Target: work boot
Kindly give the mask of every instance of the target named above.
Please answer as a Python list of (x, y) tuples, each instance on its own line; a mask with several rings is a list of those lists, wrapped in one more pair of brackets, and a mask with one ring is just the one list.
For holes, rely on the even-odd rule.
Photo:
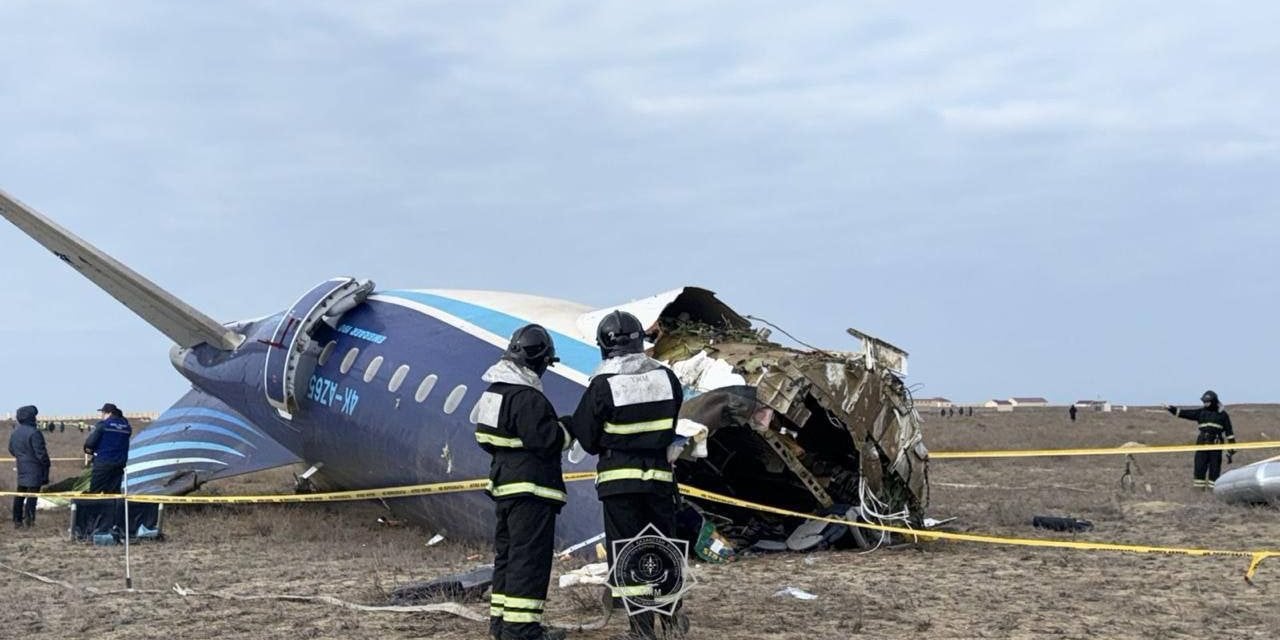
[(505, 632), (502, 636), (502, 640), (565, 640), (567, 632), (560, 629), (549, 629), (545, 627), (541, 627), (536, 634), (527, 638), (518, 636)]
[(663, 632), (663, 637), (671, 639), (677, 639), (684, 638), (688, 633), (690, 626), (689, 620), (682, 610), (677, 609), (672, 616), (662, 616), (660, 619)]

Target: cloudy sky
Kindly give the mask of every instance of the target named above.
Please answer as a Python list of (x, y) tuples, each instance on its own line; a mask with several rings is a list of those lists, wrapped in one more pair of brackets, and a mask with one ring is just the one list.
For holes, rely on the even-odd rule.
[[(381, 287), (497, 288), (555, 296), (602, 306), (693, 283), (711, 288), (738, 310), (772, 320), (811, 344), (851, 348), (843, 328), (853, 325), (907, 347), (917, 394), (971, 401), (1014, 395), (1190, 403), (1211, 386), (1229, 403), (1280, 400), (1275, 372), (1280, 301), (1280, 40), (1274, 33), (1280, 11), (1273, 3), (923, 3), (699, 3), (571, 2), (62, 3), (9, 1), (0, 12), (0, 186), (220, 320), (274, 313), (319, 280), (342, 274), (373, 278)], [(166, 361), (168, 341), (7, 224), (0, 224), (5, 300), (0, 411), (33, 401), (47, 413), (92, 409), (107, 398), (131, 410), (162, 410), (187, 386)]]

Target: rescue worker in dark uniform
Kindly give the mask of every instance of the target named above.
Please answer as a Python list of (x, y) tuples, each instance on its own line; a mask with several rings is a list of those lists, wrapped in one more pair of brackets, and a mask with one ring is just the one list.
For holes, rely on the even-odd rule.
[(95, 425), (84, 443), (84, 454), (92, 456), (92, 471), (88, 493), (100, 493), (119, 494), (128, 457), (129, 446), (132, 429), (127, 419), (123, 417), (121, 410), (112, 403), (105, 403), (99, 411), (106, 416)]
[[(1234, 444), (1236, 441), (1229, 415), (1222, 409), (1217, 393), (1209, 389), (1200, 397), (1204, 407), (1197, 409), (1181, 409), (1171, 405), (1165, 407), (1171, 414), (1184, 419), (1197, 421), (1199, 428), (1196, 445), (1230, 443)], [(1221, 472), (1222, 450), (1201, 450), (1194, 453), (1194, 487), (1202, 489), (1212, 489)], [(1226, 453), (1228, 464), (1232, 460), (1235, 450), (1230, 448)]]
[[(607, 554), (611, 570), (615, 564), (613, 541), (634, 537), (651, 523), (666, 537), (675, 537), (677, 489), (667, 450), (674, 438), (675, 426), (683, 398), (681, 382), (671, 370), (644, 354), (645, 331), (637, 317), (617, 310), (603, 318), (597, 329), (597, 341), (603, 358), (569, 423), (571, 432), (585, 452), (599, 455), (596, 482), (598, 495), (602, 502)], [(641, 638), (656, 638), (652, 611), (630, 617), (631, 634)], [(677, 628), (688, 625), (681, 613), (674, 625), (663, 615), (663, 625)], [(614, 600), (626, 596), (629, 584), (614, 588)]]
[(549, 366), (558, 361), (551, 335), (542, 327), (533, 323), (516, 330), (502, 359), (484, 373), (482, 380), (491, 384), (478, 401), (475, 437), (480, 447), (492, 455), (488, 491), (495, 502), (496, 517), (494, 570), (492, 583), (490, 634), (500, 640), (561, 640), (566, 634), (561, 630), (547, 630), (541, 625), (554, 553), (555, 520), (566, 499), (560, 458), (570, 438), (543, 392), (541, 378)]
[[(44, 437), (36, 425), (37, 410), (36, 406), (23, 406), (16, 411), (16, 423), (8, 442), (8, 452), (15, 458), (17, 474), (17, 492), (24, 493), (39, 492), (41, 487), (48, 483), (51, 462)], [(15, 527), (33, 527), (36, 513), (37, 497), (14, 497), (12, 513)]]

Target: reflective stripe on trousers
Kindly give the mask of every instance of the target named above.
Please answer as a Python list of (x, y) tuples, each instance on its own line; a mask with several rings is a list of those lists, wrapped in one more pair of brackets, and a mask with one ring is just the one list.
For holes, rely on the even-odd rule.
[(568, 498), (565, 492), (553, 488), (537, 485), (531, 482), (525, 482), (509, 483), (495, 486), (490, 482), (487, 489), (494, 498), (503, 497), (521, 494), (528, 494), (561, 502), (565, 502)]
[(612, 481), (621, 480), (655, 480), (669, 482), (674, 480), (672, 472), (664, 470), (653, 469), (647, 470), (636, 468), (621, 468), (597, 472), (596, 484)]

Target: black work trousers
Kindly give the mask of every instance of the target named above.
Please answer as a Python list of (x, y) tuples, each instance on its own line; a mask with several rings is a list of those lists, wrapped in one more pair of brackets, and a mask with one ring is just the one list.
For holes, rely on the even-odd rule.
[(560, 506), (538, 497), (517, 497), (498, 500), (496, 504), (495, 554), (490, 613), (491, 634), (519, 640), (539, 637), (542, 633), (543, 613), (554, 553), (555, 520)]
[[(1193, 485), (1197, 488), (1212, 488), (1221, 473), (1222, 451), (1216, 450), (1201, 450), (1194, 453), (1194, 476)], [(1221, 434), (1214, 430), (1202, 429), (1199, 433), (1196, 445), (1217, 444), (1223, 442)]]
[(92, 469), (88, 493), (120, 494), (124, 474), (125, 464), (100, 463), (95, 461)]
[[(636, 537), (647, 525), (652, 524), (666, 537), (675, 537), (676, 504), (678, 497), (674, 495), (657, 495), (645, 493), (616, 494), (602, 498), (607, 555), (610, 569), (614, 568), (614, 541)], [(653, 612), (644, 612), (631, 617), (629, 622), (634, 635), (646, 638), (656, 637)], [(621, 595), (616, 589), (614, 595), (615, 603), (619, 602)]]
[[(13, 504), (12, 513), (15, 524), (21, 524), (25, 521), (29, 527), (33, 525), (36, 513), (37, 497), (23, 497), (19, 496), (13, 498)], [(39, 492), (39, 487), (18, 486), (16, 492)]]

